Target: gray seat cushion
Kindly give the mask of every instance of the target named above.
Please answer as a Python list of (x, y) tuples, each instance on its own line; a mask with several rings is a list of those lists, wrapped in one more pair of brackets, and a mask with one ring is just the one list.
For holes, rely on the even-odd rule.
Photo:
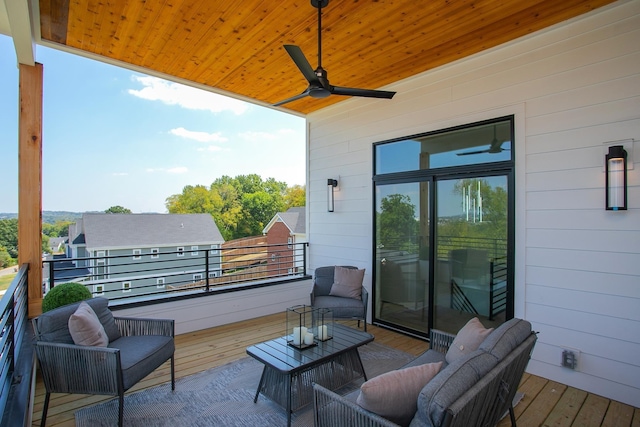
[[(74, 344), (74, 342), (69, 331), (68, 324), (69, 319), (81, 303), (77, 302), (44, 313), (37, 318), (37, 328), (40, 335), (39, 340), (49, 342), (57, 342), (61, 343)], [(111, 312), (108, 308), (108, 300), (104, 298), (92, 298), (84, 301), (93, 309), (105, 330), (110, 342), (120, 338), (120, 333)]]
[(412, 427), (440, 426), (444, 419), (448, 407), (465, 392), (475, 384), (498, 363), (495, 357), (481, 350), (477, 350), (451, 363), (430, 381), (421, 391), (418, 397), (418, 410), (410, 425)]
[(363, 317), (364, 313), (364, 305), (362, 300), (357, 299), (332, 296), (316, 296), (313, 305), (316, 308), (331, 308), (334, 318), (340, 318)]
[(127, 390), (154, 370), (165, 361), (171, 357), (175, 349), (173, 338), (168, 336), (146, 335), (139, 336), (124, 336), (110, 343), (107, 347), (120, 349), (120, 353), (123, 376), (123, 381), (124, 389)]
[(497, 327), (480, 345), (479, 349), (491, 354), (500, 361), (525, 340), (531, 333), (531, 324), (527, 321), (521, 319), (514, 318)]

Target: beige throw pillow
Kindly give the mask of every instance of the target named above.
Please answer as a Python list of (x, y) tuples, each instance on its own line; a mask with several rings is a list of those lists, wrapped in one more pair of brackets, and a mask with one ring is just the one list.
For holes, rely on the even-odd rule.
[(468, 321), (462, 329), (458, 332), (445, 356), (447, 363), (451, 363), (459, 358), (464, 356), (476, 350), (484, 340), (493, 330), (493, 328), (485, 329), (477, 317), (475, 317)]
[(353, 269), (336, 266), (334, 273), (334, 282), (331, 288), (329, 295), (349, 298), (360, 299), (361, 297), (361, 290), (365, 269)]
[(417, 410), (417, 399), (422, 388), (441, 370), (442, 362), (420, 365), (388, 372), (371, 379), (362, 384), (356, 403), (362, 407), (400, 425), (409, 425)]
[(109, 343), (107, 335), (94, 310), (85, 302), (81, 302), (77, 309), (69, 318), (68, 325), (71, 336), (76, 345), (89, 346), (95, 346), (106, 347)]

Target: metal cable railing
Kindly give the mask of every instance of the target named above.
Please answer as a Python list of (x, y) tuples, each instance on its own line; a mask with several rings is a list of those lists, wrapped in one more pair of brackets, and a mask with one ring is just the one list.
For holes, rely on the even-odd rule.
[(112, 300), (118, 300), (148, 298), (181, 292), (207, 292), (227, 287), (241, 288), (245, 285), (250, 286), (259, 281), (275, 281), (306, 276), (307, 242), (301, 243), (241, 246), (210, 249), (176, 250), (172, 248), (159, 248), (131, 251), (124, 255), (123, 250), (111, 255), (76, 258), (58, 258), (43, 261), (44, 267), (43, 275), (45, 292), (59, 284), (67, 282), (77, 282), (86, 286), (94, 296), (102, 296)]

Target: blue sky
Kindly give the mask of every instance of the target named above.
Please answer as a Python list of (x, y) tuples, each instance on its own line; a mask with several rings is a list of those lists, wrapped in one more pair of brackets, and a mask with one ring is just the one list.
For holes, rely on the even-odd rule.
[[(185, 185), (208, 185), (223, 175), (234, 176), (256, 173), (264, 179), (271, 177), (291, 185), (305, 185), (305, 120), (299, 117), (170, 82), (38, 45), (35, 58), (44, 65), (43, 126), (43, 210), (88, 211), (103, 211), (111, 206), (121, 205), (135, 212), (166, 212), (165, 201), (170, 195), (180, 193)], [(9, 37), (0, 35), (0, 193), (0, 212), (18, 212), (18, 71), (14, 49)]]

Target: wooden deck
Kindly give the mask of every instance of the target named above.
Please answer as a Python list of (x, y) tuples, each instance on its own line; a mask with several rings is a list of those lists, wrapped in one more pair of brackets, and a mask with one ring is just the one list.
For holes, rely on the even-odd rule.
[[(640, 427), (640, 409), (636, 408), (526, 373), (521, 383), (520, 391), (524, 392), (524, 397), (515, 409), (518, 427), (547, 426), (583, 426)], [(176, 336), (176, 376), (181, 378), (246, 356), (245, 349), (250, 345), (284, 335), (285, 314), (277, 314), (182, 335)], [(54, 394), (51, 399), (46, 426), (74, 427), (74, 410), (106, 400), (111, 397)], [(428, 348), (427, 342), (373, 326), (368, 326), (368, 331), (375, 335), (375, 341), (415, 355), (419, 354)], [(169, 381), (169, 364), (168, 362), (129, 391), (133, 392)], [(44, 394), (44, 387), (39, 377), (37, 383), (32, 426), (40, 426)], [(507, 426), (511, 423), (506, 418), (498, 426)], [(356, 321), (349, 323), (355, 327)]]

